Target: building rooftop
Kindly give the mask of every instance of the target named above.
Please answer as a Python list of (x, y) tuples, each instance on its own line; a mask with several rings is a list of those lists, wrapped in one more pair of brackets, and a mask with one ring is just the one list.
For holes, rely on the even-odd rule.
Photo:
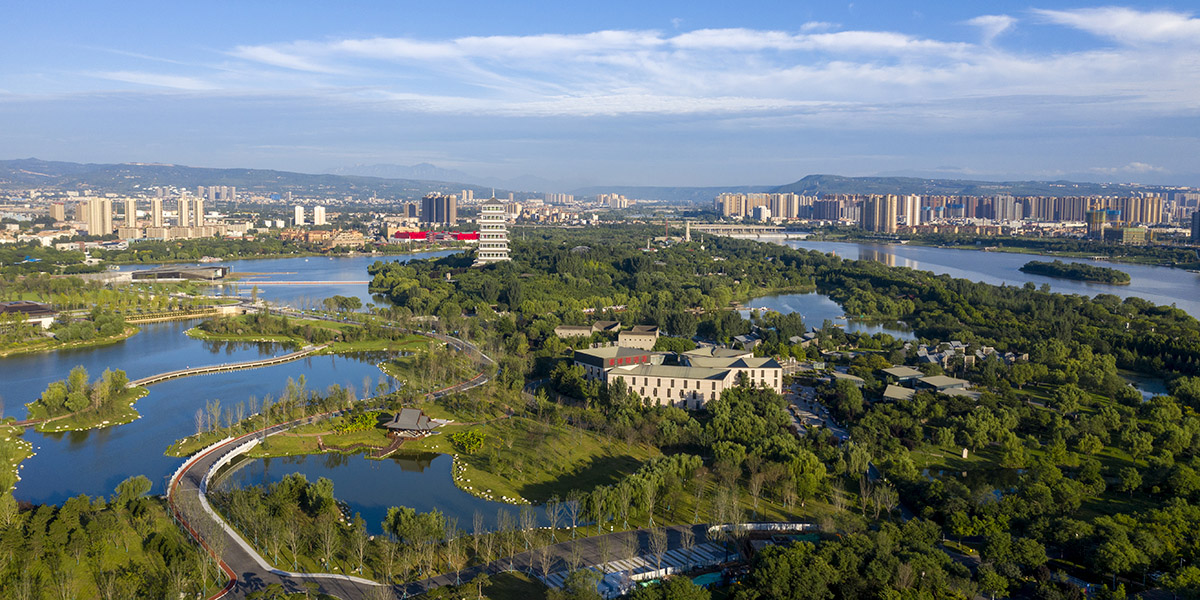
[(922, 372), (914, 368), (906, 366), (893, 366), (893, 367), (880, 370), (886, 374), (899, 379), (912, 378), (919, 378), (925, 375)]
[(915, 390), (899, 386), (888, 384), (883, 394), (883, 399), (896, 401), (901, 400), (906, 400), (915, 394)]
[(44, 315), (52, 315), (56, 313), (49, 305), (41, 303), (29, 301), (7, 301), (5, 302), (0, 302), (0, 313), (20, 313), (33, 316)]
[(386, 423), (385, 427), (392, 430), (429, 431), (434, 429), (434, 425), (426, 415), (420, 410), (413, 408), (404, 408), (393, 416), (392, 420)]
[(924, 384), (941, 390), (946, 388), (963, 387), (969, 385), (969, 381), (965, 380), (943, 375), (936, 375), (934, 376), (923, 377), (918, 380)]
[(731, 369), (723, 369), (642, 364), (636, 365), (617, 367), (612, 370), (613, 373), (626, 374), (636, 376), (661, 377), (713, 380), (725, 380), (729, 375)]
[(646, 325), (634, 325), (627, 333), (648, 335), (651, 334), (656, 335), (660, 332), (658, 326)]
[(735, 358), (752, 357), (753, 353), (751, 351), (713, 346), (709, 346), (698, 348), (684, 352), (683, 354), (688, 357), (730, 358)]
[(575, 350), (575, 356), (582, 355), (603, 359), (618, 358), (647, 355), (653, 352), (636, 348), (621, 346), (611, 345), (594, 348)]
[(732, 369), (773, 369), (782, 367), (774, 358), (768, 357), (709, 357), (697, 356), (690, 357), (689, 361), (693, 367)]

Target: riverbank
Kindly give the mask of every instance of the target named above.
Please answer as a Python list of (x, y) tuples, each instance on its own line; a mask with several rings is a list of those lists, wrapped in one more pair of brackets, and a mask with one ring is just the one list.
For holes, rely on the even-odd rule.
[(148, 395), (149, 391), (146, 387), (134, 387), (127, 390), (111, 401), (107, 408), (100, 410), (88, 410), (48, 419), (33, 426), (35, 430), (42, 433), (57, 433), (95, 429), (127, 424), (139, 419), (141, 415), (135, 408), (136, 401)]
[[(396, 251), (378, 252), (380, 251), (369, 252), (355, 251), (333, 254), (322, 252), (306, 252), (259, 254), (229, 257), (213, 257), (219, 259), (213, 263), (232, 262), (244, 260), (307, 258), (348, 258), (368, 256), (400, 256), (449, 250), (460, 250), (469, 249), (469, 246), (440, 246), (416, 248), (410, 247), (387, 246), (401, 248)], [(143, 266), (150, 268), (156, 265), (169, 264), (198, 264), (198, 259), (156, 259), (148, 261), (104, 261), (104, 265), (125, 266)]]
[[(1150, 256), (1135, 256), (1082, 250), (1078, 251), (1057, 250), (1042, 248), (1033, 248), (1005, 245), (1005, 241), (1024, 238), (990, 237), (978, 237), (967, 243), (948, 243), (938, 240), (929, 240), (916, 237), (900, 239), (891, 237), (885, 238), (863, 235), (845, 234), (823, 235), (815, 233), (804, 239), (813, 242), (834, 242), (926, 247), (953, 250), (964, 250), (1065, 258), (1103, 260), (1118, 263), (1192, 270), (1200, 268), (1200, 256), (1193, 262), (1166, 261)], [(1128, 247), (1113, 244), (1099, 250), (1116, 250)], [(1193, 251), (1189, 248), (1178, 248), (1178, 250)]]
[[(332, 341), (313, 355), (332, 355), (362, 352), (414, 352), (427, 349), (429, 339), (413, 333), (398, 339), (374, 339), (355, 341)], [(198, 327), (193, 327), (185, 331), (185, 335), (197, 340), (217, 342), (270, 343), (285, 344), (295, 349), (311, 343), (304, 338), (292, 335), (249, 332), (245, 333), (216, 333), (205, 331)], [(355, 323), (335, 323), (321, 320), (301, 319), (292, 319), (291, 323), (311, 326), (342, 333), (349, 327), (361, 327)]]
[(115, 344), (135, 335), (140, 330), (136, 326), (128, 325), (121, 334), (87, 340), (81, 340), (70, 342), (61, 342), (53, 338), (47, 338), (28, 345), (0, 350), (0, 358), (24, 354), (68, 350), (92, 348)]
[(0, 428), (0, 495), (9, 494), (20, 480), (19, 472), (23, 461), (35, 455), (32, 443), (21, 438), (25, 428), (3, 424)]

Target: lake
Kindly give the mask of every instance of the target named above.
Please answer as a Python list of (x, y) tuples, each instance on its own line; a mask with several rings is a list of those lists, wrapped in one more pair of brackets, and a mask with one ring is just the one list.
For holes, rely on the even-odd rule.
[[(59, 503), (77, 494), (110, 495), (118, 482), (139, 473), (152, 479), (155, 494), (162, 492), (165, 479), (183, 460), (162, 455), (173, 441), (195, 433), (194, 416), (208, 401), (219, 400), (224, 407), (283, 393), (287, 379), (305, 377), (308, 389), (323, 390), (333, 384), (362, 388), (365, 377), (374, 385), (386, 377), (377, 367), (378, 356), (316, 356), (270, 367), (169, 380), (149, 387), (149, 394), (136, 404), (142, 418), (129, 424), (82, 432), (43, 434), (28, 430), (24, 437), (34, 445), (36, 455), (26, 461), (14, 494), (18, 500), (40, 503)], [(244, 361), (288, 352), (278, 344), (205, 342), (184, 335), (198, 320), (143, 324), (139, 333), (126, 340), (106, 346), (67, 351), (30, 354), (0, 359), (0, 391), (5, 416), (25, 417), (24, 404), (37, 398), (49, 383), (66, 377), (72, 366), (83, 365), (94, 379), (106, 368), (124, 369), (132, 379), (183, 367)], [(364, 256), (329, 258), (291, 258), (226, 262), (242, 272), (272, 273), (271, 280), (312, 281), (368, 281), (367, 266), (378, 260), (402, 261), (449, 254), (445, 251), (398, 256)], [(261, 286), (262, 296), (278, 302), (295, 304), (306, 298), (315, 300), (335, 294), (352, 295), (370, 301), (366, 284), (329, 284), (318, 286)], [(470, 496), (454, 488), (445, 499), (428, 495), (427, 486), (415, 485), (406, 489), (416, 499), (452, 506)], [(401, 496), (387, 499), (390, 504), (407, 503)], [(242, 294), (249, 294), (249, 287), (242, 286)], [(341, 487), (353, 490), (349, 482)]]
[[(366, 269), (375, 262), (407, 262), (411, 260), (446, 256), (459, 252), (459, 249), (398, 255), (390, 254), (374, 254), (338, 257), (305, 257), (224, 261), (209, 264), (229, 267), (233, 273), (257, 273), (262, 275), (224, 285), (212, 286), (213, 292), (249, 297), (255, 281), (274, 282), (327, 282), (320, 285), (259, 285), (259, 297), (275, 303), (301, 308), (318, 307), (322, 299), (335, 295), (359, 298), (365, 306), (368, 302), (384, 303), (387, 299), (369, 294), (367, 284), (347, 283), (343, 284), (335, 282), (366, 281), (370, 279)], [(149, 269), (160, 264), (122, 265), (121, 271)]]
[[(381, 525), (389, 507), (403, 505), (421, 512), (438, 509), (448, 518), (457, 518), (459, 529), (471, 531), (475, 511), (481, 512), (486, 527), (493, 528), (498, 520), (498, 510), (506, 510), (515, 520), (521, 507), (482, 499), (459, 490), (452, 478), (453, 459), (449, 455), (432, 453), (399, 453), (383, 460), (372, 460), (361, 454), (352, 455), (338, 454), (310, 455), (265, 459), (245, 459), (233, 464), (226, 473), (219, 475), (218, 486), (234, 486), (269, 485), (292, 473), (301, 473), (312, 483), (322, 476), (333, 481), (335, 497), (349, 507), (350, 515), (360, 513), (372, 533), (382, 533)], [(536, 510), (540, 522), (546, 520), (539, 506)]]

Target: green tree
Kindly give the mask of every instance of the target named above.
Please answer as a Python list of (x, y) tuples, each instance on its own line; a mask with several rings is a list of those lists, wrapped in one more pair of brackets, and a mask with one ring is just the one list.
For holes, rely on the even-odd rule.
[(689, 577), (671, 577), (661, 581), (646, 586), (637, 588), (631, 596), (631, 600), (711, 600), (711, 593), (707, 590), (694, 584)]

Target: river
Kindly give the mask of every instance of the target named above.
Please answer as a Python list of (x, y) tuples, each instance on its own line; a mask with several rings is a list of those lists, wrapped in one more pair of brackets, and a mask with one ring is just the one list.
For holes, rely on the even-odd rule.
[[(1175, 268), (1118, 263), (1085, 259), (1059, 258), (1065, 262), (1077, 262), (1121, 270), (1132, 276), (1130, 285), (1111, 285), (1074, 281), (1024, 273), (1018, 270), (1028, 261), (1046, 257), (1039, 255), (974, 251), (911, 245), (844, 242), (821, 242), (802, 240), (768, 240), (795, 248), (814, 250), (852, 260), (872, 260), (892, 266), (912, 268), (995, 285), (1023, 285), (1029, 281), (1039, 286), (1048, 285), (1053, 292), (1091, 296), (1103, 293), (1124, 297), (1140, 297), (1156, 304), (1176, 306), (1195, 317), (1200, 317), (1200, 275)], [(903, 324), (840, 319), (845, 311), (825, 295), (813, 292), (804, 294), (784, 294), (755, 297), (745, 303), (749, 309), (765, 309), (785, 313), (800, 312), (808, 327), (819, 327), (827, 319), (851, 331), (871, 334), (883, 332), (899, 338), (912, 339), (914, 335)]]
[(1103, 293), (1124, 298), (1134, 296), (1162, 305), (1172, 305), (1200, 318), (1200, 275), (1174, 268), (1120, 263), (1085, 259), (1051, 257), (1066, 262), (1077, 262), (1124, 271), (1132, 277), (1130, 285), (1110, 285), (1069, 280), (1024, 273), (1018, 269), (1030, 260), (1043, 260), (1047, 258), (1038, 255), (953, 249), (910, 245), (789, 240), (784, 243), (788, 246), (834, 254), (846, 259), (864, 259), (882, 262), (890, 266), (905, 267), (996, 285), (1020, 285), (1031, 282), (1039, 286), (1047, 284), (1053, 292), (1091, 296)]

